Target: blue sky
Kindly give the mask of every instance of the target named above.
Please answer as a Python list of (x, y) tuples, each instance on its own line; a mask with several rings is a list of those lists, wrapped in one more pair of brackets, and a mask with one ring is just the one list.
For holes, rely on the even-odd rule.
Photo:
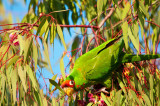
[(13, 0), (15, 1), (14, 4), (12, 4), (8, 1), (10, 0), (2, 0), (3, 5), (4, 3), (5, 12), (6, 14), (11, 13), (12, 14), (13, 22), (17, 22), (17, 19), (23, 20), (21, 19), (24, 17), (28, 10), (28, 8), (27, 8), (29, 4), (29, 1), (27, 0), (27, 2), (25, 5), (23, 1), (25, 0)]

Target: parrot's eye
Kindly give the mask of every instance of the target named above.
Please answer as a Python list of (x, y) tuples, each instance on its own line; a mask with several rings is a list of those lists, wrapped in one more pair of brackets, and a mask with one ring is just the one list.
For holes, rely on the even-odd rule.
[(72, 79), (69, 83), (70, 85), (74, 85), (74, 81)]

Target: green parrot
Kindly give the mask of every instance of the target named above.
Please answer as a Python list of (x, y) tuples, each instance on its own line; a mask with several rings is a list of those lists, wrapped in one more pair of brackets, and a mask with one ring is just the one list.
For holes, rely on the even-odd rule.
[(65, 93), (69, 96), (70, 96), (75, 92), (83, 89), (92, 85), (98, 84), (102, 84), (106, 86), (106, 87), (110, 87), (111, 85), (111, 81), (112, 71), (116, 70), (122, 63), (132, 63), (138, 61), (153, 59), (160, 58), (160, 56), (159, 54), (155, 55), (138, 55), (128, 54), (124, 52), (123, 53), (124, 43), (123, 38), (124, 37), (120, 36), (119, 37), (109, 40), (105, 42), (99, 46), (93, 49), (79, 57), (76, 61), (72, 71), (70, 75), (65, 79), (61, 85), (61, 86), (64, 90)]

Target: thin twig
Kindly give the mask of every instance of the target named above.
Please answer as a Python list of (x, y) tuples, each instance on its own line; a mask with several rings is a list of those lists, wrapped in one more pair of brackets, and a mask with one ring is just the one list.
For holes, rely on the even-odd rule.
[(112, 14), (114, 10), (114, 8), (111, 8), (109, 13), (108, 14), (101, 22), (98, 26), (100, 29), (102, 27), (105, 22)]

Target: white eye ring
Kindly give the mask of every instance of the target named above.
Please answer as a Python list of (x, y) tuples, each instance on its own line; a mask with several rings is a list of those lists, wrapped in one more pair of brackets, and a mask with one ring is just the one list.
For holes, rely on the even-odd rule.
[(74, 85), (74, 81), (72, 79), (69, 83), (70, 85)]

